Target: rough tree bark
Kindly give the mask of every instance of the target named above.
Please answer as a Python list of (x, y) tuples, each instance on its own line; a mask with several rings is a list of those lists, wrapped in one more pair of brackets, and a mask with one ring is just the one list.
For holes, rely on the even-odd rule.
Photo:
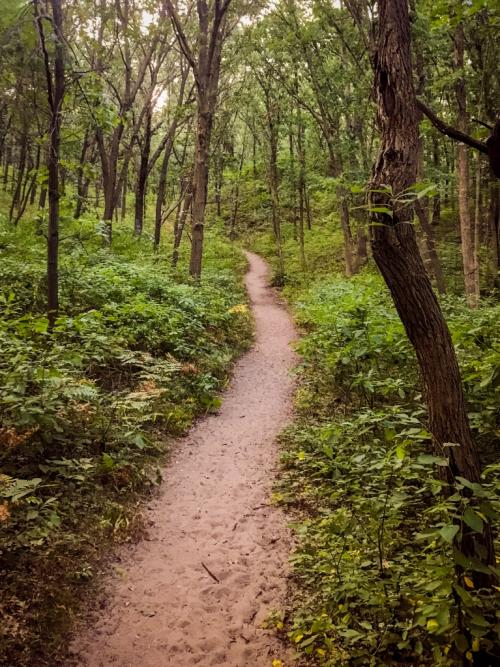
[[(375, 95), (378, 112), (377, 117), (381, 138), (379, 153), (373, 169), (370, 191), (371, 207), (387, 206), (392, 213), (372, 213), (371, 241), (374, 258), (383, 276), (416, 354), (422, 378), (429, 415), (429, 425), (435, 452), (448, 458), (450, 479), (461, 476), (476, 483), (480, 477), (480, 462), (468, 421), (463, 389), (456, 355), (448, 329), (419, 252), (412, 222), (412, 205), (398, 201), (397, 196), (415, 183), (418, 163), (418, 115), (412, 77), (410, 29), (407, 0), (379, 0), (379, 18), (377, 46), (373, 61), (375, 73)], [(482, 534), (465, 531), (459, 549), (470, 555), (475, 554), (483, 561), (490, 564), (495, 561), (489, 524)], [(388, 185), (392, 189), (391, 195), (374, 191)], [(446, 443), (456, 443), (460, 446), (444, 448)]]

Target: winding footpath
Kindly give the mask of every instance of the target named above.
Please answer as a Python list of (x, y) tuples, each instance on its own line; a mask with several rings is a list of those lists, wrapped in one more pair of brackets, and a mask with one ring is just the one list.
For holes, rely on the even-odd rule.
[(178, 445), (166, 472), (166, 479), (159, 496), (151, 505), (146, 518), (150, 526), (147, 539), (119, 554), (118, 573), (107, 585), (106, 601), (92, 625), (71, 644), (72, 664), (88, 667), (156, 667), (177, 666), (271, 667), (273, 658), (283, 658), (283, 648), (272, 632), (261, 627), (270, 611), (284, 607), (290, 538), (282, 512), (269, 503), (277, 452), (275, 438), (290, 418), (293, 383), (290, 371), (296, 361), (291, 345), (295, 337), (293, 322), (268, 284), (267, 264), (258, 256), (247, 252), (249, 267), (246, 282), (256, 326), (256, 343), (235, 366), (234, 375), (219, 412), (200, 421)]

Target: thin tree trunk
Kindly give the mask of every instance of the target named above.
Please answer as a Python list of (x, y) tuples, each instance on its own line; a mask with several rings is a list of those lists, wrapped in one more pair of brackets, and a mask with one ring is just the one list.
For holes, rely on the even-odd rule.
[(88, 150), (91, 144), (89, 130), (86, 129), (82, 145), (77, 173), (77, 198), (74, 216), (76, 220), (82, 215), (84, 204), (84, 193), (83, 195), (85, 180), (84, 167)]
[(120, 207), (120, 213), (121, 221), (125, 219), (127, 212), (127, 200), (128, 196), (129, 176), (130, 155), (130, 151), (127, 151), (124, 158), (120, 177), (119, 182), (120, 183), (118, 195)]
[(491, 284), (495, 287), (500, 287), (500, 188), (498, 180), (492, 178), (490, 183), (489, 198), (488, 223), (488, 235), (491, 261), (490, 262)]
[[(9, 215), (9, 220), (12, 221), (14, 217), (14, 212), (19, 206), (21, 198), (22, 188), (25, 169), (26, 165), (28, 144), (28, 137), (27, 130), (25, 130), (22, 137), (19, 158), (17, 179), (15, 182)], [(14, 177), (13, 179), (13, 185), (14, 183)]]
[(144, 132), (144, 141), (141, 150), (140, 163), (137, 178), (135, 197), (134, 235), (139, 237), (142, 233), (144, 224), (145, 198), (146, 185), (149, 172), (148, 168), (151, 145), (151, 132), (152, 112), (151, 105), (146, 112), (146, 122)]
[(12, 149), (10, 144), (8, 144), (5, 151), (5, 165), (3, 177), (3, 188), (4, 192), (7, 191), (8, 182), (9, 176), (9, 168), (11, 163), (12, 157)]
[(416, 213), (423, 231), (425, 245), (431, 270), (435, 280), (437, 288), (440, 294), (446, 294), (446, 287), (444, 275), (437, 251), (432, 227), (429, 221), (427, 208), (421, 202), (417, 200), (415, 206)]
[(174, 239), (172, 255), (172, 266), (176, 268), (179, 257), (179, 249), (188, 214), (192, 207), (192, 181), (191, 174), (185, 182), (185, 193), (182, 206), (178, 210), (174, 227)]
[(159, 248), (161, 237), (161, 231), (163, 223), (163, 208), (165, 200), (167, 182), (168, 168), (173, 145), (171, 141), (166, 144), (160, 171), (156, 200), (155, 215), (154, 247)]
[(51, 112), (49, 126), (49, 147), (47, 167), (48, 171), (48, 188), (49, 210), (47, 245), (47, 311), (49, 332), (53, 329), (59, 310), (59, 291), (58, 286), (59, 280), (58, 267), (59, 245), (59, 176), (60, 168), (59, 157), (60, 145), (61, 113), (65, 90), (64, 67), (64, 40), (62, 32), (62, 19), (61, 0), (50, 0), (52, 11), (52, 22), (55, 40), (53, 74), (51, 70), (50, 58), (47, 50), (42, 20), (39, 10), (39, 0), (34, 0), (36, 18), (42, 53), (44, 59), (49, 107)]
[(29, 204), (32, 206), (35, 204), (36, 199), (38, 176), (40, 166), (41, 152), (41, 148), (38, 143), (37, 148), (35, 161), (34, 172), (32, 178), (32, 182), (30, 198)]
[[(439, 191), (433, 199), (433, 204), (432, 219), (431, 224), (435, 226), (439, 225), (441, 220), (441, 192), (442, 188), (440, 185)], [(440, 167), (439, 156), (439, 142), (437, 136), (433, 136), (433, 165), (436, 172), (437, 173)]]
[(238, 168), (238, 173), (233, 195), (234, 204), (231, 218), (229, 238), (233, 241), (236, 237), (236, 224), (240, 202), (240, 182), (244, 163), (246, 143), (246, 128), (243, 137), (242, 148)]
[[(479, 304), (479, 285), (477, 251), (475, 247), (475, 234), (469, 206), (470, 188), (469, 179), (468, 148), (462, 143), (457, 144), (458, 199), (461, 241), (465, 292), (467, 302), (470, 308), (477, 308)], [(465, 83), (463, 75), (464, 59), (464, 36), (463, 27), (460, 23), (455, 30), (454, 39), (454, 66), (458, 76), (455, 86), (455, 91), (458, 110), (457, 126), (460, 131), (467, 132), (468, 124)]]
[(299, 165), (298, 182), (299, 205), (298, 226), (298, 236), (300, 253), (301, 267), (304, 272), (307, 267), (305, 251), (305, 237), (304, 233), (305, 219), (305, 210), (307, 205), (306, 192), (306, 160), (304, 142), (304, 127), (300, 107), (297, 111), (297, 148)]

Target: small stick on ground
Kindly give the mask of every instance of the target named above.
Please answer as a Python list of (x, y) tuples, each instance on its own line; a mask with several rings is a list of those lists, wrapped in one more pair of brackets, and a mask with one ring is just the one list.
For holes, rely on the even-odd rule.
[(220, 583), (220, 581), (209, 569), (202, 561), (201, 564), (202, 566), (212, 579), (218, 583)]

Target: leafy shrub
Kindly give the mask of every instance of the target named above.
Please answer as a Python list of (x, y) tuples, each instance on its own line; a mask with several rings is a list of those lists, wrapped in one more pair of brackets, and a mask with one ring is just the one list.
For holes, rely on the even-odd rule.
[[(380, 278), (369, 273), (348, 280), (339, 277), (320, 280), (309, 289), (288, 288), (304, 335), (298, 346), (302, 357), (297, 398), (298, 420), (283, 435), (283, 474), (275, 498), (295, 509), (298, 545), (292, 560), (298, 586), (288, 635), (298, 650), (325, 665), (455, 665), (463, 659), (491, 660), (500, 640), (500, 626), (495, 589), (482, 589), (478, 583), (485, 566), (457, 552), (452, 542), (461, 525), (482, 532), (484, 520), (498, 522), (498, 465), (487, 466), (481, 486), (459, 479), (452, 495), (442, 494), (443, 482), (437, 471), (448, 462), (428, 454), (430, 437), (413, 352)], [(499, 444), (495, 425), (498, 419), (498, 306), (487, 305), (473, 314), (456, 298), (444, 302), (466, 385), (472, 423), (484, 459), (494, 461), (492, 454)], [(465, 569), (460, 576), (454, 567), (457, 562)]]
[(157, 461), (168, 449), (167, 437), (184, 431), (196, 415), (219, 407), (217, 393), (224, 385), (232, 361), (249, 343), (252, 331), (241, 278), (246, 263), (239, 251), (222, 241), (214, 230), (209, 240), (204, 278), (198, 287), (180, 270), (173, 271), (166, 257), (153, 253), (147, 241), (132, 241), (117, 227), (113, 251), (103, 251), (91, 220), (70, 225), (61, 264), (61, 311), (53, 333), (48, 335), (45, 313), (45, 275), (43, 245), (28, 226), (3, 230), (0, 299), (0, 504), (2, 596), (0, 612), (6, 620), (0, 638), (0, 650), (8, 664), (29, 665), (38, 650), (48, 655), (61, 639), (75, 603), (75, 587), (92, 578), (101, 546), (107, 539), (124, 539), (134, 526), (134, 507), (139, 494), (149, 493), (161, 478)]

